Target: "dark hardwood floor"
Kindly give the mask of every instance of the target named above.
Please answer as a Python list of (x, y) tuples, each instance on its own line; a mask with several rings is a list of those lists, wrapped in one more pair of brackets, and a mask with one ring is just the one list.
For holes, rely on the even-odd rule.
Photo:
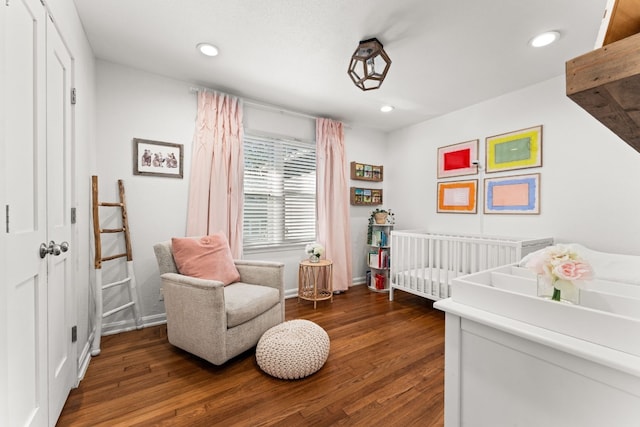
[(364, 426), (443, 426), (444, 395), (444, 313), (432, 308), (432, 302), (403, 292), (396, 292), (394, 303), (388, 301), (388, 294), (371, 292), (364, 286), (355, 286), (345, 293), (334, 297), (334, 302), (322, 301), (314, 311), (312, 302), (286, 299), (286, 320), (304, 318), (315, 322), (327, 331), (331, 341), (330, 354), (322, 370), (304, 379), (291, 381), (274, 378), (260, 371), (253, 349), (217, 367), (168, 344), (165, 327), (160, 326), (103, 337), (101, 354), (93, 358), (85, 377), (77, 389), (72, 390), (57, 425), (62, 426), (323, 426), (343, 425)]

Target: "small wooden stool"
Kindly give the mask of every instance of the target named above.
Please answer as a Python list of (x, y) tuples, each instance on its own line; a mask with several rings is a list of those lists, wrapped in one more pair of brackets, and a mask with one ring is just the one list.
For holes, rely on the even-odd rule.
[(317, 262), (313, 262), (306, 260), (300, 262), (299, 269), (299, 277), (298, 300), (302, 299), (314, 302), (314, 310), (316, 307), (317, 301), (330, 299), (332, 303), (333, 294), (332, 277), (332, 261), (328, 260), (321, 260)]

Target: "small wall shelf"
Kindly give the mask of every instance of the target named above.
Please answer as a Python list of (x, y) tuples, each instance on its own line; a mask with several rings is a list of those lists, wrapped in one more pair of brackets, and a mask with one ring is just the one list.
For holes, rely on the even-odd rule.
[(364, 188), (356, 187), (350, 187), (350, 201), (351, 205), (360, 205), (364, 206), (373, 205), (379, 205), (383, 203), (383, 190), (381, 189)]
[(350, 163), (350, 178), (354, 180), (358, 180), (379, 182), (383, 181), (383, 165), (372, 165), (356, 162), (355, 161)]

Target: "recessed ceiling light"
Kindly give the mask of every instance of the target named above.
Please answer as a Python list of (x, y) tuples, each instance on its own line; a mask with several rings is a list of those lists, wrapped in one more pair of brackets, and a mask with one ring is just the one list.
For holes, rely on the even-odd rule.
[(381, 107), (380, 106), (380, 111), (383, 112), (390, 112), (394, 110), (394, 107), (389, 105), (385, 105)]
[(203, 55), (210, 56), (210, 57), (217, 56), (219, 52), (217, 47), (209, 43), (198, 43), (197, 48)]
[(560, 35), (559, 31), (551, 31), (545, 32), (540, 34), (536, 36), (530, 41), (530, 45), (534, 47), (541, 47), (546, 46), (554, 42), (559, 39)]

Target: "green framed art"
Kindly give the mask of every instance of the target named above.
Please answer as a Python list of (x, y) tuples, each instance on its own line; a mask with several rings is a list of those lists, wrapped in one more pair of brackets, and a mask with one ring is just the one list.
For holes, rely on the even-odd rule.
[(486, 162), (485, 169), (487, 173), (538, 167), (542, 166), (542, 125), (485, 138), (486, 139)]

